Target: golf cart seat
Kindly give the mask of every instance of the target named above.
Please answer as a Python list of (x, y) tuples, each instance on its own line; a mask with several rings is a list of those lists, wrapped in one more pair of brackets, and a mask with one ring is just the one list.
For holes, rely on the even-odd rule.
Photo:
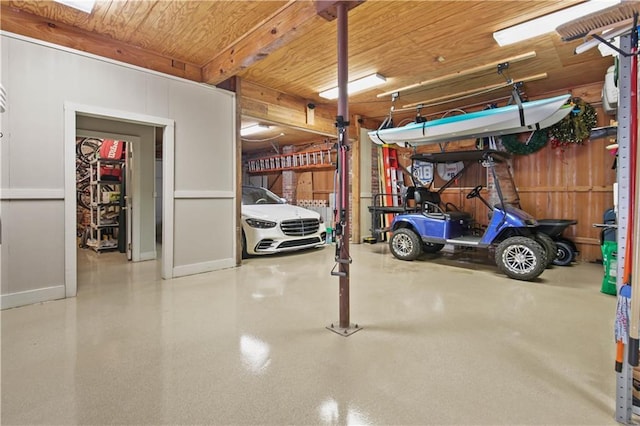
[(440, 195), (438, 192), (429, 191), (427, 188), (415, 187), (413, 195), (417, 205), (421, 206), (421, 209), (425, 214), (433, 216), (441, 216), (449, 220), (470, 220), (472, 216), (468, 213), (456, 210), (448, 211), (442, 207), (442, 203)]
[[(422, 209), (421, 203), (416, 199), (416, 190), (422, 188), (417, 188), (414, 186), (408, 186), (404, 195), (403, 207), (405, 211), (409, 212), (413, 212), (418, 211)], [(410, 202), (413, 200), (413, 203)]]

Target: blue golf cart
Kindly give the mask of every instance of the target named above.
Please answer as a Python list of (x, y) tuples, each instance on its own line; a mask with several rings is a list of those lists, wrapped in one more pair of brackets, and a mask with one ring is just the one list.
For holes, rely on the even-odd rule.
[(433, 171), (441, 164), (464, 164), (463, 168), (449, 182), (459, 179), (473, 162), (490, 171), (494, 187), (492, 204), (481, 195), (482, 185), (475, 186), (466, 196), (467, 200), (477, 198), (488, 208), (489, 220), (487, 227), (478, 227), (471, 214), (459, 210), (450, 203), (443, 204), (440, 196), (447, 184), (436, 191), (431, 188), (433, 181), (427, 186), (413, 186), (406, 189), (403, 211), (396, 215), (390, 225), (391, 236), (389, 240), (390, 250), (397, 259), (413, 261), (424, 253), (435, 253), (443, 249), (447, 243), (453, 246), (495, 250), (495, 261), (499, 269), (512, 279), (530, 281), (538, 277), (555, 258), (557, 248), (551, 238), (538, 229), (538, 223), (534, 217), (519, 208), (519, 200), (507, 161), (510, 154), (499, 151), (476, 151), (467, 151), (421, 154), (414, 154), (412, 158), (413, 171), (430, 163)]

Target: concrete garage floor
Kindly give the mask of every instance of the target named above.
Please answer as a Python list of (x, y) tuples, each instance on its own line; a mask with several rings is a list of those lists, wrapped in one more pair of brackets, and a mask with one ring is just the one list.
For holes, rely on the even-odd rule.
[(75, 298), (2, 311), (2, 424), (315, 424), (597, 425), (614, 424), (615, 392), (613, 325), (616, 297), (600, 293), (602, 265), (586, 264), (548, 269), (535, 284), (507, 279), (481, 257), (441, 255), (412, 262), (397, 261), (384, 245), (351, 245), (351, 319), (365, 329), (346, 338), (327, 331), (324, 326), (338, 319), (338, 279), (328, 274), (333, 265), (334, 247), (286, 255), (247, 259), (242, 267), (162, 282), (157, 262), (125, 263), (120, 254), (79, 251), (79, 295)]

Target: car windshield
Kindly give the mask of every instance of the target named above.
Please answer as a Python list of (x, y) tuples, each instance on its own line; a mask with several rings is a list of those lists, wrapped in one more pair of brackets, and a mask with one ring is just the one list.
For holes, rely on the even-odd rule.
[(260, 187), (248, 187), (244, 186), (242, 192), (242, 205), (269, 204), (284, 204), (284, 201), (279, 197), (270, 191), (264, 188)]

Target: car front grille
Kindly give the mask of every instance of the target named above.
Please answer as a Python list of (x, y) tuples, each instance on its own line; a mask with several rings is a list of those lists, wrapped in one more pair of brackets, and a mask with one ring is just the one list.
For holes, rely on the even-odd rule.
[(283, 233), (288, 236), (304, 236), (313, 234), (317, 232), (319, 228), (319, 219), (297, 219), (295, 220), (287, 220), (282, 222), (280, 226)]
[(285, 241), (281, 243), (278, 247), (280, 249), (296, 247), (299, 247), (318, 243), (322, 241), (320, 238), (316, 237), (311, 237), (313, 238), (308, 238), (295, 240)]

